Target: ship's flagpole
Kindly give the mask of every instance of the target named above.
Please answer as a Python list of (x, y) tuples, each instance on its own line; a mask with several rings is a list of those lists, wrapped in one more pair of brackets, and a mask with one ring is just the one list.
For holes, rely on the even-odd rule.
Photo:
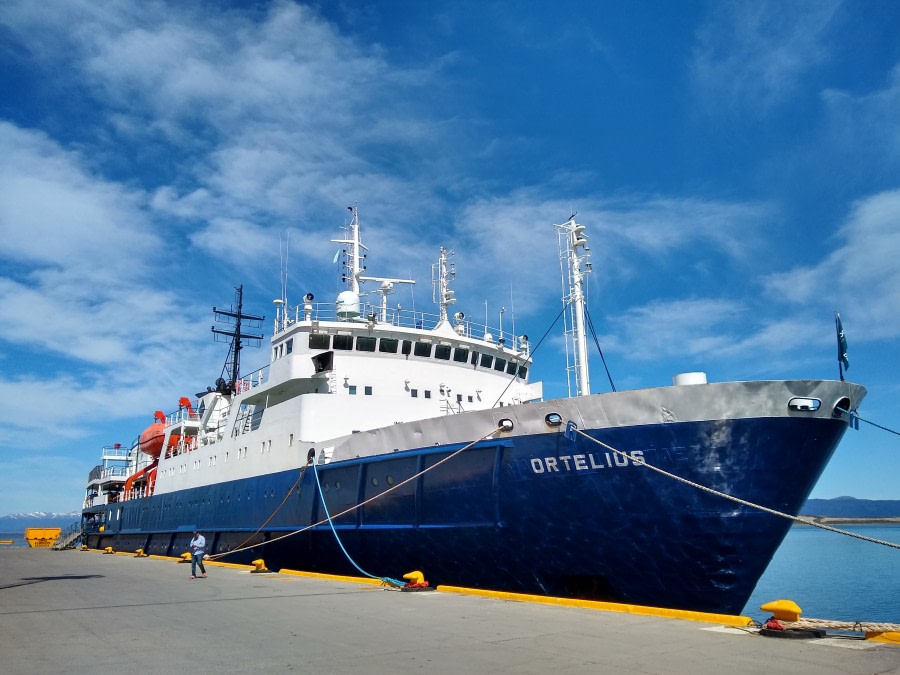
[(848, 347), (845, 335), (839, 313), (835, 310), (835, 323), (837, 338), (838, 354), (839, 372), (840, 380), (844, 382), (844, 369), (849, 369)]

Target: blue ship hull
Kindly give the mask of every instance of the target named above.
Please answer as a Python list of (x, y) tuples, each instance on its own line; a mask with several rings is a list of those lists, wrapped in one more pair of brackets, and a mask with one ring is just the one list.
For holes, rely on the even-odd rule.
[[(639, 462), (616, 455), (580, 436), (572, 441), (561, 433), (518, 436), (482, 442), (433, 470), (334, 521), (344, 547), (363, 569), (374, 575), (398, 578), (409, 570), (422, 570), (432, 585), (445, 584), (734, 614), (740, 612), (791, 524), (789, 520), (729, 501), (650, 470)], [(313, 524), (325, 517), (312, 468), (307, 469), (301, 483), (278, 509), (300, 474), (300, 469), (122, 502), (84, 511), (88, 545), (176, 556), (186, 551), (194, 528), (205, 533), (212, 554), (236, 549), (278, 510), (251, 542), (255, 548), (223, 558), (232, 563), (263, 557), (268, 567), (358, 575), (339, 547), (328, 523), (268, 544), (264, 543)], [(590, 436), (680, 477), (775, 510), (797, 514), (848, 426), (844, 419), (775, 417), (702, 422), (685, 422), (588, 430)], [(323, 465), (317, 469), (329, 512), (335, 515), (380, 493), (441, 460), (461, 445), (426, 448)]]

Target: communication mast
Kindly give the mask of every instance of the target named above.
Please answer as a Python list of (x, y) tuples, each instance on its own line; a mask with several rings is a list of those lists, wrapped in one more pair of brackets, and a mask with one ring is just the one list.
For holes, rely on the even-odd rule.
[[(217, 322), (233, 325), (233, 330), (227, 330), (211, 327), (214, 337), (219, 342), (231, 337), (231, 344), (221, 376), (216, 380), (216, 391), (227, 394), (231, 394), (237, 391), (236, 386), (240, 373), (240, 352), (243, 347), (243, 340), (249, 341), (249, 346), (260, 347), (263, 334), (247, 333), (243, 332), (245, 322), (251, 328), (260, 328), (265, 317), (244, 313), (242, 306), (242, 293), (243, 285), (236, 288), (236, 306), (226, 310), (213, 307), (214, 317)], [(216, 336), (223, 336), (221, 340)]]
[(572, 395), (572, 375), (575, 381), (575, 395), (584, 396), (590, 394), (590, 382), (585, 331), (585, 312), (584, 277), (592, 271), (592, 265), (589, 261), (590, 255), (587, 239), (584, 234), (585, 226), (575, 223), (575, 214), (572, 214), (566, 223), (556, 226), (561, 264), (566, 282), (562, 299), (565, 307), (567, 368), (569, 395)]

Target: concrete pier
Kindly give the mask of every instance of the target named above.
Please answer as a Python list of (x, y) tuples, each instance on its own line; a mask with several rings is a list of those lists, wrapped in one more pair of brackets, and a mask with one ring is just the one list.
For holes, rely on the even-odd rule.
[(208, 566), (208, 579), (190, 580), (190, 565), (162, 559), (92, 551), (0, 548), (0, 670), (5, 673), (190, 673), (199, 672), (240, 673), (475, 673), (784, 673), (818, 675), (825, 673), (900, 673), (900, 647), (839, 637), (810, 641), (765, 638), (750, 631), (697, 622), (519, 602), (441, 592), (402, 593), (370, 584), (278, 574), (251, 574), (247, 568)]

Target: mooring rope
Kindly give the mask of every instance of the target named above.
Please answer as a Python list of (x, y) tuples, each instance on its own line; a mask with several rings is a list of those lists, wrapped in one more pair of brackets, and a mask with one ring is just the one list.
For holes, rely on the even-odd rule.
[(593, 437), (576, 427), (570, 426), (575, 432), (597, 444), (626, 458), (638, 465), (642, 465), (656, 472), (700, 490), (743, 505), (791, 520), (795, 522), (820, 528), (851, 537), (894, 548), (900, 550), (900, 544), (888, 541), (881, 540), (829, 526), (812, 520), (778, 511), (722, 492), (697, 483), (671, 473), (648, 463), (642, 458), (634, 457), (607, 444)]
[(894, 430), (871, 421), (860, 416), (857, 412), (844, 409), (838, 407), (835, 409), (856, 419), (893, 434), (900, 436), (900, 431)]
[(329, 513), (319, 478), (317, 468), (317, 463), (314, 458), (313, 463), (313, 471), (320, 498), (320, 500), (331, 530), (338, 545), (347, 559), (353, 566), (358, 571), (364, 576), (375, 579), (380, 579), (383, 584), (388, 584), (397, 587), (402, 587), (404, 582), (388, 577), (378, 577), (364, 570), (350, 555), (344, 546), (340, 538), (334, 525), (333, 520)]
[[(465, 445), (434, 464), (364, 501), (350, 507), (332, 516), (333, 520), (372, 502), (397, 489), (434, 469), (496, 433), (504, 430), (501, 426), (492, 430), (483, 436)], [(242, 548), (236, 548), (225, 553), (217, 554), (219, 557), (236, 553), (267, 545), (302, 533), (328, 523), (330, 519), (326, 518), (304, 527), (284, 534), (277, 537)]]
[[(239, 551), (243, 551), (245, 544), (262, 531), (265, 526), (270, 522), (287, 501), (296, 488), (300, 485), (300, 489), (298, 495), (302, 492), (302, 482), (307, 468), (314, 458), (310, 457), (302, 468), (297, 479), (288, 491), (282, 501), (256, 531), (247, 537), (237, 548), (227, 552), (219, 553), (209, 556), (208, 560), (216, 560)], [(252, 546), (247, 548), (254, 548)]]
[(790, 621), (780, 620), (786, 629), (827, 629), (869, 633), (896, 632), (900, 632), (900, 624), (892, 623), (870, 622), (849, 622), (809, 618), (802, 618), (797, 621)]

